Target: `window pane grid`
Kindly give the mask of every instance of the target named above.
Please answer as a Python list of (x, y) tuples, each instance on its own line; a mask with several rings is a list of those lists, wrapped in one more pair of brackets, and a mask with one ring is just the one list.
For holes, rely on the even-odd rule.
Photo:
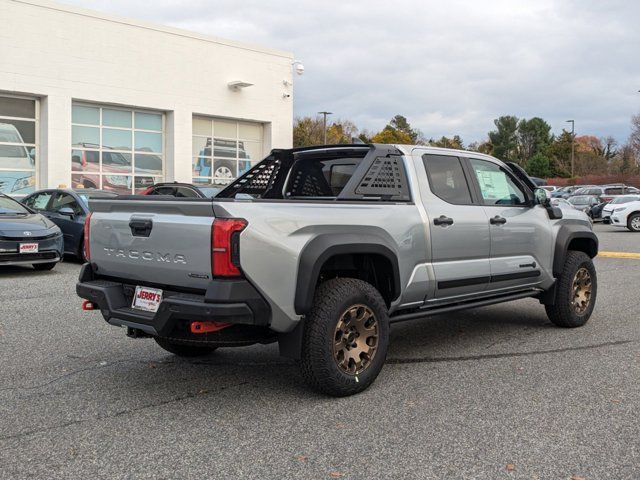
[[(132, 193), (142, 190), (164, 178), (164, 115), (160, 113), (121, 108), (73, 103), (73, 118), (77, 119), (82, 116), (95, 118), (96, 123), (89, 123), (72, 120), (72, 127), (91, 128), (98, 130), (98, 142), (82, 143), (80, 137), (73, 139), (72, 152), (72, 184)], [(91, 157), (91, 162), (87, 162), (87, 157)]]
[(34, 191), (38, 183), (37, 158), (39, 138), (38, 123), (38, 103), (36, 99), (9, 95), (2, 95), (0, 99), (0, 173), (0, 193), (12, 195), (25, 195)]
[(192, 181), (199, 183), (227, 183), (248, 171), (253, 165), (262, 159), (263, 125), (260, 123), (201, 117), (193, 117)]

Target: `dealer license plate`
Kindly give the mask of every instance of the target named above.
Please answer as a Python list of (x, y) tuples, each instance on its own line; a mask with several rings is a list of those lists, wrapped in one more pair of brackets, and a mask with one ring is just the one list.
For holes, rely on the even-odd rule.
[(133, 300), (132, 307), (133, 308), (149, 312), (157, 312), (157, 311), (162, 300), (163, 291), (159, 289), (137, 286)]
[(38, 253), (38, 243), (21, 243), (19, 246), (19, 252), (20, 254), (33, 253)]

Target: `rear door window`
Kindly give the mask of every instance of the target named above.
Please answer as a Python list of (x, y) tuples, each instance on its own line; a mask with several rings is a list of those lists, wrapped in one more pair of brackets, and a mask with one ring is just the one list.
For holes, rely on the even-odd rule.
[(452, 156), (438, 155), (429, 155), (425, 154), (422, 158), (425, 166), (430, 187), (433, 193), (446, 202), (459, 205), (472, 204), (472, 199), (468, 182), (465, 175), (460, 158)]

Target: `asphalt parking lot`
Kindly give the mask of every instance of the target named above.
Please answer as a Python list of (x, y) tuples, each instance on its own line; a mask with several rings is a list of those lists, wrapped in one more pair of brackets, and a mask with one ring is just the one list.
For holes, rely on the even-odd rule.
[[(70, 260), (45, 273), (23, 268), (0, 269), (0, 478), (439, 478), (616, 479), (640, 477), (640, 259), (603, 257), (595, 260), (599, 278), (598, 302), (591, 321), (582, 329), (566, 330), (553, 327), (535, 299), (394, 325), (388, 362), (376, 383), (366, 393), (337, 400), (313, 394), (304, 387), (293, 362), (280, 358), (275, 345), (220, 350), (205, 359), (183, 360), (164, 352), (151, 340), (129, 340), (121, 329), (108, 326), (96, 312), (82, 312), (74, 290), (79, 264)], [(640, 252), (640, 235), (597, 224), (601, 250), (609, 252)]]

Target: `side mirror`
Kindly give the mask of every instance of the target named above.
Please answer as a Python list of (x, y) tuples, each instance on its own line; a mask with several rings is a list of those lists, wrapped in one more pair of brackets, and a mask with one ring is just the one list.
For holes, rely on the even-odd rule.
[(546, 190), (545, 190), (541, 188), (538, 188), (534, 190), (535, 203), (538, 204), (545, 206), (549, 206), (550, 204), (550, 199), (548, 198)]
[(69, 207), (64, 207), (60, 209), (59, 208), (58, 213), (61, 215), (66, 216), (73, 217), (75, 214), (73, 209)]

